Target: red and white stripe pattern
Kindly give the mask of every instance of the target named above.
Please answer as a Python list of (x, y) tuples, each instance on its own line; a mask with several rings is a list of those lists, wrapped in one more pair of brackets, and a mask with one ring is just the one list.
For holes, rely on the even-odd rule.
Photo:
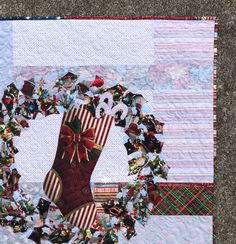
[(101, 204), (107, 201), (112, 199), (115, 200), (117, 199), (117, 195), (119, 191), (119, 189), (120, 183), (94, 183), (94, 187), (93, 190), (95, 202), (98, 214), (99, 213), (104, 213), (104, 210)]
[(44, 191), (47, 196), (51, 201), (56, 202), (60, 197), (62, 189), (62, 185), (61, 180), (58, 175), (55, 171), (54, 169), (51, 169), (46, 176), (43, 187)]
[(92, 202), (85, 206), (80, 208), (68, 216), (67, 219), (71, 224), (80, 228), (86, 229), (88, 228), (94, 223), (96, 216), (97, 211), (94, 202)]
[[(90, 128), (95, 128), (95, 143), (103, 147), (105, 144), (113, 121), (113, 117), (109, 115), (106, 115), (102, 118), (97, 118), (93, 117), (91, 113), (83, 106), (79, 108), (75, 108), (65, 113), (63, 119), (62, 123), (64, 124), (66, 121), (70, 122), (74, 120), (77, 116), (81, 121), (81, 126), (82, 131), (86, 130)], [(88, 228), (92, 225), (95, 220), (97, 211), (95, 203), (92, 203), (82, 207), (75, 211), (67, 217), (68, 221), (73, 225), (84, 229)], [(59, 199), (62, 189), (61, 181), (59, 177), (56, 173), (54, 169), (51, 169), (47, 175), (44, 182), (44, 189), (45, 193), (51, 201), (55, 202)]]
[[(97, 118), (93, 117), (91, 113), (83, 106), (79, 107), (81, 108), (75, 108), (71, 110), (64, 114), (63, 121), (64, 124), (67, 120), (69, 122), (73, 121), (74, 118), (78, 116), (78, 117), (81, 121), (81, 126), (82, 131), (83, 131), (90, 128), (95, 128), (95, 143), (101, 146), (104, 146), (106, 142), (111, 126), (113, 121), (113, 117), (109, 115), (106, 115), (102, 118)], [(94, 223), (96, 216), (97, 211), (95, 203), (91, 203), (77, 210), (73, 213), (68, 216), (67, 219), (72, 225), (85, 229), (88, 228)]]
[(76, 108), (72, 109), (64, 114), (63, 121), (64, 124), (67, 120), (69, 122), (73, 121), (74, 118), (78, 116), (78, 117), (81, 121), (81, 123), (82, 131), (86, 130), (90, 128), (95, 128), (95, 143), (101, 146), (104, 146), (106, 142), (109, 133), (113, 120), (113, 116), (109, 115), (106, 115), (102, 118), (97, 118), (93, 117), (91, 113), (83, 106), (79, 107), (81, 108)]

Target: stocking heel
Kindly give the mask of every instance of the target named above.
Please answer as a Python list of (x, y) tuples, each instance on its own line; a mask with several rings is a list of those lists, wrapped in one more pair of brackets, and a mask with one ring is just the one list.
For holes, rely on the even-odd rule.
[(47, 174), (44, 183), (43, 188), (46, 195), (52, 202), (56, 203), (60, 198), (62, 193), (62, 189), (63, 187), (62, 182), (60, 177), (56, 171), (57, 170), (51, 169)]

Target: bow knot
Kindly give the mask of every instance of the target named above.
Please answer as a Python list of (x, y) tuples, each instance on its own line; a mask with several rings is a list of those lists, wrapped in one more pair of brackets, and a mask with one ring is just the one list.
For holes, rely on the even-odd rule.
[(81, 137), (81, 134), (79, 133), (75, 133), (74, 136), (74, 140), (72, 141), (76, 142), (80, 141)]

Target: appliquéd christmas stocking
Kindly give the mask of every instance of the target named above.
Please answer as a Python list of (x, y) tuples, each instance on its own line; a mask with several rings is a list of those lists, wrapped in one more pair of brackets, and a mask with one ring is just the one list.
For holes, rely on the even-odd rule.
[(89, 228), (96, 218), (96, 209), (92, 194), (90, 187), (90, 178), (101, 153), (103, 147), (106, 141), (113, 121), (113, 117), (109, 115), (104, 115), (103, 118), (95, 118), (83, 105), (79, 108), (75, 108), (65, 113), (62, 121), (57, 150), (53, 166), (46, 176), (44, 183), (44, 190), (49, 199), (55, 203), (66, 218), (70, 223), (80, 228)]

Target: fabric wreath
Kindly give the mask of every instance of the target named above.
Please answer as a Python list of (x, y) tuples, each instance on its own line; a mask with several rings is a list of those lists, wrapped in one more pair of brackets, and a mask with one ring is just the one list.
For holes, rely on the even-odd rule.
[[(24, 82), (23, 86), (19, 87), (14, 83), (9, 84), (4, 92), (0, 105), (0, 190), (1, 204), (0, 209), (2, 226), (12, 226), (14, 232), (25, 232), (32, 224), (35, 212), (39, 215), (39, 220), (33, 222), (34, 228), (29, 238), (38, 243), (43, 239), (56, 243), (61, 242), (67, 242), (72, 239), (76, 241), (95, 241), (107, 243), (118, 243), (117, 231), (121, 230), (128, 239), (135, 235), (135, 222), (146, 223), (150, 214), (160, 198), (160, 193), (156, 177), (167, 178), (169, 167), (161, 157), (163, 142), (159, 141), (158, 134), (163, 134), (164, 123), (157, 120), (153, 114), (144, 113), (143, 108), (147, 100), (140, 94), (136, 94), (128, 90), (125, 86), (118, 84), (110, 88), (105, 86), (105, 82), (102, 77), (97, 76), (90, 82), (78, 82), (78, 75), (69, 72), (56, 80), (51, 88), (46, 88), (46, 83), (43, 79), (36, 83), (33, 78)], [(135, 180), (121, 187), (116, 199), (102, 203), (104, 214), (96, 216), (95, 220), (84, 229), (73, 223), (72, 219), (61, 215), (61, 220), (55, 225), (54, 220), (47, 221), (49, 211), (55, 211), (57, 203), (56, 199), (47, 199), (41, 198), (36, 207), (28, 195), (20, 187), (20, 175), (15, 166), (15, 155), (18, 151), (14, 144), (14, 138), (20, 135), (23, 128), (29, 127), (28, 120), (36, 118), (39, 113), (45, 116), (62, 112), (80, 111), (82, 109), (88, 113), (94, 121), (108, 117), (112, 117), (116, 126), (120, 127), (128, 138), (124, 143), (127, 153), (129, 169), (128, 175), (136, 175)], [(85, 162), (84, 167), (92, 160), (96, 160), (102, 148), (96, 142), (96, 128), (81, 129), (81, 121), (75, 119), (62, 126), (62, 140), (64, 151), (64, 157), (69, 157), (70, 159), (67, 167), (72, 167), (74, 161)], [(90, 186), (83, 190), (85, 195), (90, 192)], [(57, 196), (53, 191), (49, 194)]]

